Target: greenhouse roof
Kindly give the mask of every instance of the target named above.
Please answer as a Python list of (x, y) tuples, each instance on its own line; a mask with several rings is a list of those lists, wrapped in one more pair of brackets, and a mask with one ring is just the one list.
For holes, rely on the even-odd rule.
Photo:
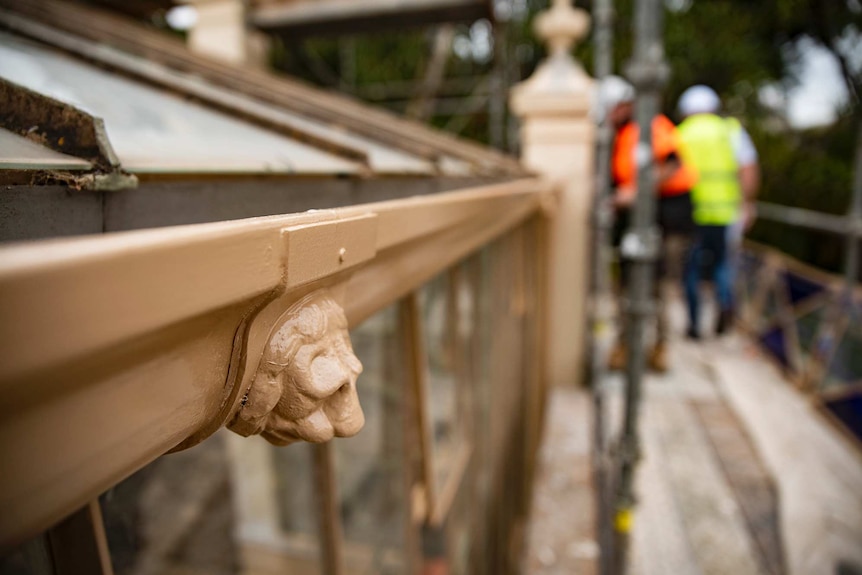
[[(375, 176), (404, 175), (428, 177), (515, 177), (526, 173), (516, 159), (334, 93), (312, 87), (291, 78), (217, 62), (190, 52), (180, 39), (92, 7), (53, 0), (1, 0), (0, 9), (0, 76), (11, 89), (35, 93), (104, 123), (104, 131), (122, 170), (132, 174), (223, 174)], [(7, 112), (3, 128), (33, 140), (33, 121), (22, 111), (23, 117), (11, 122)], [(90, 159), (43, 137), (42, 146), (86, 160)]]

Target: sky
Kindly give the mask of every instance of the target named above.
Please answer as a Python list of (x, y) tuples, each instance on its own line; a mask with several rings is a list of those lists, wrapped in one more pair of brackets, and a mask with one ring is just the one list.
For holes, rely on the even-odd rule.
[[(800, 49), (801, 59), (797, 73), (801, 83), (788, 90), (786, 100), (788, 121), (793, 127), (804, 128), (828, 124), (836, 119), (838, 109), (848, 101), (848, 93), (842, 77), (838, 61), (827, 49), (809, 40), (803, 40)], [(779, 103), (780, 94), (768, 95), (764, 98)]]

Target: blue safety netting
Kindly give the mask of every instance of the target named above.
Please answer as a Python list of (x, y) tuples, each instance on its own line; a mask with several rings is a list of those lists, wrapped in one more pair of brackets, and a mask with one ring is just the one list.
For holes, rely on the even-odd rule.
[(746, 328), (765, 352), (804, 388), (811, 391), (827, 411), (862, 441), (862, 302), (857, 298), (848, 299), (840, 280), (821, 273), (806, 273), (804, 266), (796, 265), (787, 258), (772, 256), (768, 265), (764, 253), (757, 250), (746, 250), (740, 259), (736, 287)]

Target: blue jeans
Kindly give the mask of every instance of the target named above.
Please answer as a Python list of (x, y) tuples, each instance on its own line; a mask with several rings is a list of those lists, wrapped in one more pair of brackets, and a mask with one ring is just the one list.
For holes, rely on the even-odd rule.
[(693, 248), (690, 252), (686, 262), (684, 273), (684, 282), (689, 315), (689, 329), (697, 331), (700, 310), (699, 285), (704, 280), (713, 282), (720, 311), (727, 312), (731, 311), (733, 306), (732, 275), (727, 243), (727, 226), (699, 226), (697, 231)]

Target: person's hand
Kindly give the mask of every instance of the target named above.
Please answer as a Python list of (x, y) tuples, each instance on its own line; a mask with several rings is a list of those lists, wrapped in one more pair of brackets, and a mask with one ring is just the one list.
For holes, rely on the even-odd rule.
[(635, 186), (630, 184), (618, 187), (614, 196), (614, 206), (617, 208), (627, 208), (634, 204), (636, 194), (636, 190)]
[(745, 202), (742, 207), (743, 228), (746, 232), (750, 230), (756, 220), (757, 216), (757, 211), (756, 206), (754, 202)]

